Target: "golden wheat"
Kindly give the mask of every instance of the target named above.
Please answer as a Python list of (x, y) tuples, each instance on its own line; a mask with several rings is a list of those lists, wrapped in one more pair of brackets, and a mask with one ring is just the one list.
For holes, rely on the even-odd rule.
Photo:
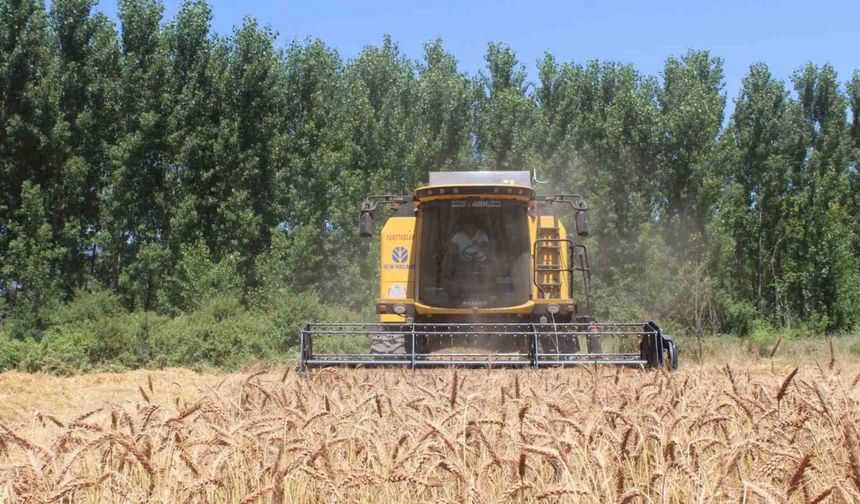
[[(852, 370), (832, 356), (827, 366), (727, 366), (693, 365), (677, 372), (601, 368), (533, 371), (477, 371), (329, 370), (308, 376), (288, 371), (262, 371), (224, 377), (185, 374), (173, 380), (170, 371), (128, 373), (132, 383), (94, 403), (79, 402), (65, 409), (42, 403), (35, 412), (22, 405), (0, 417), (0, 502), (227, 502), (231, 503), (316, 502), (651, 502), (860, 502), (860, 464), (858, 460), (860, 396)], [(13, 386), (14, 379), (35, 384), (33, 376), (13, 373), (0, 376), (0, 385)], [(40, 377), (48, 385), (67, 386), (60, 378)]]

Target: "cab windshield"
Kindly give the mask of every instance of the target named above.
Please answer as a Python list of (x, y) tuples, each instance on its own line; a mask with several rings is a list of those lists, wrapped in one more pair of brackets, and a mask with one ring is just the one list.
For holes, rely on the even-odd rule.
[(526, 203), (504, 200), (465, 199), (429, 202), (421, 205), (421, 249), (419, 279), (419, 301), (432, 306), (454, 308), (485, 308), (515, 306), (524, 303), (529, 299), (531, 282), (530, 277), (530, 257)]

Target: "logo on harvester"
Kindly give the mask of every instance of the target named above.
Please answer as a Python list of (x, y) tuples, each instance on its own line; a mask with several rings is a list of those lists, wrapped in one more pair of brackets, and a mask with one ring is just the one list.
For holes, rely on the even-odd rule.
[(415, 268), (415, 265), (408, 264), (409, 258), (409, 253), (407, 248), (403, 246), (397, 246), (392, 249), (391, 258), (394, 264), (383, 264), (382, 268), (386, 270), (411, 270)]
[(399, 264), (403, 264), (407, 262), (409, 256), (407, 247), (398, 246), (400, 247), (395, 247), (392, 251), (392, 259), (394, 263)]

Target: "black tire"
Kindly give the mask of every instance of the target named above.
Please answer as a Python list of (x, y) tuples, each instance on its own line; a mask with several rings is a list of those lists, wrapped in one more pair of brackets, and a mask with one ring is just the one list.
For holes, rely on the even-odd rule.
[(560, 339), (560, 352), (566, 354), (572, 354), (580, 352), (580, 347), (579, 340), (577, 336), (565, 336)]
[(555, 353), (568, 354), (580, 353), (580, 346), (578, 336), (574, 335), (555, 334), (553, 324), (541, 324), (537, 326), (542, 333), (539, 338), (539, 346), (542, 353), (547, 353), (551, 354)]
[(664, 346), (667, 354), (664, 363), (670, 370), (678, 370), (678, 361), (677, 348), (673, 340), (669, 339), (664, 339)]
[(402, 333), (381, 333), (373, 336), (371, 342), (370, 353), (376, 355), (384, 356), (388, 355), (403, 356), (411, 353), (408, 348), (406, 340), (406, 335)]

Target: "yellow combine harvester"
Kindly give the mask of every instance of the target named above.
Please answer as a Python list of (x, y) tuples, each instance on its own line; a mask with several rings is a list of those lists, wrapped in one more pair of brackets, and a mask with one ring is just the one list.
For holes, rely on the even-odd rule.
[[(593, 318), (590, 299), (590, 273), (587, 250), (582, 242), (589, 234), (586, 202), (576, 195), (536, 196), (529, 172), (489, 172), (432, 172), (428, 185), (416, 189), (408, 196), (373, 196), (363, 202), (360, 212), (360, 236), (372, 237), (375, 214), (381, 204), (394, 211), (381, 230), (380, 296), (375, 305), (380, 321), (372, 323), (308, 323), (301, 333), (300, 368), (337, 366), (505, 366), (564, 366), (592, 364), (677, 367), (676, 344), (652, 322), (601, 322)], [(561, 223), (557, 210), (572, 210), (576, 237)]]

